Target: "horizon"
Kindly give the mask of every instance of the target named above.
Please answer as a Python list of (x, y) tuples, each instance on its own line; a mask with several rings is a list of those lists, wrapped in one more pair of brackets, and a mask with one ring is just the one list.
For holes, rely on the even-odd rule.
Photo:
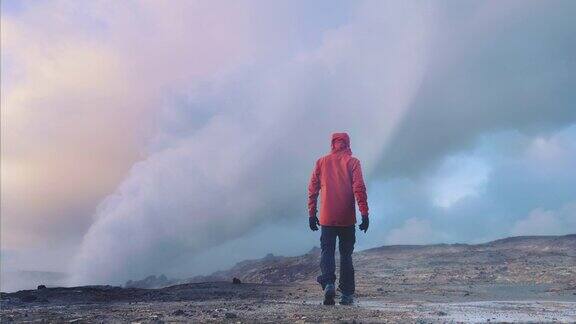
[[(388, 247), (416, 247), (460, 245), (473, 246), (486, 245), (492, 243), (513, 239), (527, 239), (550, 238), (561, 238), (571, 236), (576, 236), (576, 232), (571, 234), (557, 235), (530, 235), (514, 236), (499, 238), (489, 241), (473, 244), (461, 242), (449, 243), (417, 244), (395, 244), (378, 246), (354, 251), (355, 254)], [(142, 280), (152, 277), (158, 278), (165, 275), (168, 280), (179, 280), (192, 279), (198, 276), (208, 276), (220, 271), (226, 271), (243, 262), (258, 261), (267, 258), (270, 254), (274, 257), (287, 258), (299, 257), (310, 253), (316, 250), (320, 250), (320, 246), (313, 246), (311, 249), (304, 253), (293, 255), (277, 255), (272, 253), (268, 253), (263, 256), (241, 260), (224, 268), (214, 270), (204, 273), (197, 273), (188, 277), (184, 277), (178, 278), (166, 276), (164, 273), (155, 273), (139, 278), (135, 278), (129, 279), (125, 282), (119, 285), (111, 285), (114, 286), (125, 287), (128, 281), (136, 282)], [(6, 273), (16, 273), (20, 272), (44, 274), (70, 275), (69, 273), (37, 270), (29, 270), (17, 269)], [(41, 279), (31, 284), (29, 289), (33, 290), (37, 283), (42, 283), (46, 281), (45, 279)], [(9, 293), (19, 291), (13, 289), (11, 290), (2, 290), (1, 292)], [(47, 287), (58, 287), (61, 285), (47, 285)], [(66, 287), (75, 287), (73, 286), (69, 286), (63, 285)], [(109, 284), (101, 283), (105, 285)]]
[(23, 269), (71, 274), (67, 285), (118, 284), (163, 272), (170, 278), (206, 274), (264, 254), (299, 255), (319, 244), (319, 233), (308, 230), (307, 184), (316, 160), (330, 151), (330, 133), (348, 132), (353, 153), (362, 163), (370, 211), (370, 231), (357, 234), (357, 251), (388, 245), (475, 244), (516, 236), (573, 235), (576, 228), (576, 59), (574, 1), (437, 2), (399, 1), (238, 1), (115, 2), (111, 1), (8, 1), (1, 1), (1, 162), (0, 273)]

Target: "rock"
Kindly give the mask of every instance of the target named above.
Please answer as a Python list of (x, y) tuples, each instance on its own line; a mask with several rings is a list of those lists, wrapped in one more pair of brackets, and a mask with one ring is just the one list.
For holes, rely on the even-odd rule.
[(241, 280), (235, 277), (234, 277), (232, 281), (233, 284), (241, 284)]
[(231, 312), (227, 312), (226, 314), (225, 312), (225, 317), (228, 318), (236, 318), (238, 317), (237, 314)]
[(44, 285), (38, 285), (37, 288), (38, 290), (45, 289), (46, 289), (46, 286)]
[(445, 312), (443, 311), (440, 311), (436, 312), (436, 315), (439, 316), (445, 316), (449, 315)]
[(175, 311), (172, 314), (172, 315), (177, 316), (181, 316), (185, 314), (185, 312), (181, 309), (179, 309)]

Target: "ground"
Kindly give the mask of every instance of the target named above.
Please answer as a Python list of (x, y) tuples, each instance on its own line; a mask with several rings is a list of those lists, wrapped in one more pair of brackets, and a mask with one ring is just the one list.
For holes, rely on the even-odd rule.
[[(151, 276), (142, 280), (128, 281), (124, 287), (107, 286), (54, 287), (6, 293), (0, 295), (0, 319), (1, 323), (16, 322), (120, 323), (218, 322), (241, 323), (265, 322), (270, 323), (295, 322), (395, 322), (418, 323), (473, 322), (563, 322), (576, 323), (576, 234), (563, 236), (515, 237), (477, 245), (457, 244), (445, 244), (422, 246), (387, 246), (354, 253), (356, 284), (356, 303), (352, 306), (322, 306), (322, 293), (315, 279), (319, 272), (319, 251), (316, 247), (306, 254), (294, 257), (268, 255), (262, 259), (242, 261), (229, 270), (216, 272), (208, 276), (180, 279)], [(243, 282), (237, 285), (231, 281), (236, 276)]]
[(358, 293), (357, 302), (354, 306), (322, 306), (320, 288), (312, 282), (297, 284), (234, 284), (228, 282), (186, 284), (158, 289), (125, 288), (106, 286), (90, 286), (66, 288), (49, 288), (2, 295), (1, 323), (16, 322), (43, 322), (91, 323), (130, 322), (146, 323), (195, 322), (226, 322), (235, 323), (266, 322), (270, 323), (293, 322), (403, 322), (409, 323), (476, 322), (576, 322), (576, 290), (555, 291), (550, 285), (490, 285), (467, 287), (430, 287), (427, 294), (417, 287), (390, 286), (379, 295)]

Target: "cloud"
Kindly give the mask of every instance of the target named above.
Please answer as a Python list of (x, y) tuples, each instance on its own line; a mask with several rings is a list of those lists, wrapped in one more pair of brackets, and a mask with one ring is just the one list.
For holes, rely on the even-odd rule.
[(454, 204), (464, 198), (480, 194), (483, 186), (487, 180), (489, 172), (489, 167), (482, 161), (470, 156), (450, 156), (444, 160), (440, 166), (438, 171), (427, 180), (433, 200), (434, 204), (443, 208), (449, 208)]
[(537, 210), (532, 211), (528, 217), (524, 219), (517, 221), (513, 227), (511, 233), (516, 236), (523, 235), (539, 235), (554, 234), (558, 233), (562, 231), (562, 225), (556, 217), (551, 211), (546, 211), (539, 209), (535, 209)]
[(3, 235), (3, 245), (14, 248), (34, 245), (63, 236), (78, 241), (92, 221), (92, 215), (98, 203), (115, 189), (135, 162), (148, 157), (144, 145), (156, 134), (158, 109), (163, 105), (168, 92), (190, 87), (218, 76), (240, 64), (256, 58), (257, 47), (269, 37), (264, 35), (257, 41), (251, 37), (264, 34), (251, 22), (252, 14), (241, 2), (231, 4), (182, 1), (172, 3), (97, 1), (91, 2), (58, 1), (31, 3), (2, 15), (2, 172), (4, 223), (10, 230)]
[(548, 210), (544, 210), (539, 208), (534, 210), (525, 218), (517, 221), (514, 225), (511, 231), (511, 234), (516, 236), (523, 235), (547, 235), (572, 234), (576, 225), (576, 201), (563, 206), (560, 210), (556, 211)]
[(458, 151), (472, 148), (484, 133), (514, 129), (531, 135), (548, 134), (560, 127), (566, 127), (576, 121), (576, 110), (572, 108), (576, 100), (576, 93), (571, 90), (576, 84), (576, 62), (573, 58), (576, 51), (576, 43), (565, 40), (572, 38), (570, 30), (574, 28), (574, 22), (569, 13), (576, 9), (576, 3), (567, 1), (543, 4), (538, 2), (509, 1), (498, 5), (486, 3), (469, 3), (457, 5), (444, 4), (438, 15), (441, 20), (441, 32), (435, 33), (434, 45), (426, 74), (415, 100), (403, 123), (397, 129), (388, 146), (382, 152), (380, 160), (373, 176), (384, 177), (411, 176), (428, 172), (446, 156)]
[(433, 229), (429, 220), (415, 217), (406, 220), (404, 224), (400, 227), (392, 230), (387, 234), (386, 243), (388, 245), (422, 244), (427, 244), (441, 242), (442, 235)]
[[(393, 128), (399, 123), (420, 81), (424, 69), (425, 37), (430, 16), (426, 6), (411, 4), (384, 4), (370, 3), (368, 8), (360, 8), (352, 22), (327, 33), (320, 46), (279, 61), (270, 67), (258, 68), (247, 66), (249, 78), (241, 71), (218, 83), (218, 88), (210, 92), (197, 94), (193, 88), (175, 92), (183, 101), (168, 108), (172, 116), (182, 116), (181, 124), (193, 120), (203, 104), (210, 103), (207, 107), (213, 109), (197, 129), (188, 132), (170, 117), (170, 127), (161, 127), (152, 152), (147, 159), (136, 164), (118, 189), (99, 206), (95, 221), (84, 238), (81, 249), (72, 268), (72, 283), (118, 282), (165, 270), (179, 271), (184, 265), (178, 261), (183, 254), (202, 254), (207, 250), (244, 235), (263, 222), (306, 215), (302, 184), (306, 182), (313, 163), (318, 156), (329, 150), (329, 134), (337, 129), (351, 133), (353, 149), (365, 158), (365, 168), (370, 168)], [(370, 9), (387, 9), (386, 20), (374, 15)], [(405, 20), (406, 15), (417, 15), (419, 19)], [(371, 138), (375, 140), (355, 142), (355, 138)], [(366, 34), (371, 29), (380, 30), (381, 34)], [(393, 52), (388, 47), (389, 42), (396, 45)], [(368, 50), (374, 55), (365, 57)]]
[[(464, 242), (478, 243), (513, 235), (565, 234), (574, 232), (574, 203), (576, 196), (575, 180), (576, 176), (571, 170), (576, 161), (576, 123), (547, 136), (532, 136), (515, 131), (509, 131), (485, 134), (474, 148), (460, 151), (443, 159), (437, 167), (418, 177), (395, 178), (378, 183), (370, 188), (370, 194), (381, 198), (372, 207), (372, 236), (360, 243), (363, 248), (377, 246), (389, 241), (391, 235), (399, 242), (400, 233), (425, 229), (429, 240), (424, 243), (436, 243), (438, 238), (447, 243)], [(431, 179), (442, 179), (448, 162), (454, 161), (454, 156), (461, 160), (478, 160), (491, 168), (483, 181), (482, 187), (472, 195), (464, 196), (449, 206), (438, 206), (436, 194), (427, 187), (432, 183)], [(535, 154), (535, 148), (544, 152), (552, 150), (557, 153), (542, 158), (542, 154)], [(407, 220), (415, 218), (420, 221), (407, 224)], [(543, 147), (543, 143), (547, 143), (554, 148)], [(421, 240), (416, 235), (414, 240)]]

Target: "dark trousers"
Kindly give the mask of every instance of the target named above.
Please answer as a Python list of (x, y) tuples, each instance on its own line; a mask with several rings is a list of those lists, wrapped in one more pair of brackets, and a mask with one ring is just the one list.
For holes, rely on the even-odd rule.
[(321, 226), (321, 259), (320, 266), (322, 274), (316, 278), (321, 285), (323, 290), (327, 284), (334, 284), (336, 279), (335, 272), (335, 251), (336, 240), (337, 236), (340, 256), (340, 265), (339, 288), (342, 293), (346, 295), (352, 295), (355, 290), (355, 286), (354, 271), (352, 257), (355, 241), (355, 225), (345, 227), (337, 226)]

